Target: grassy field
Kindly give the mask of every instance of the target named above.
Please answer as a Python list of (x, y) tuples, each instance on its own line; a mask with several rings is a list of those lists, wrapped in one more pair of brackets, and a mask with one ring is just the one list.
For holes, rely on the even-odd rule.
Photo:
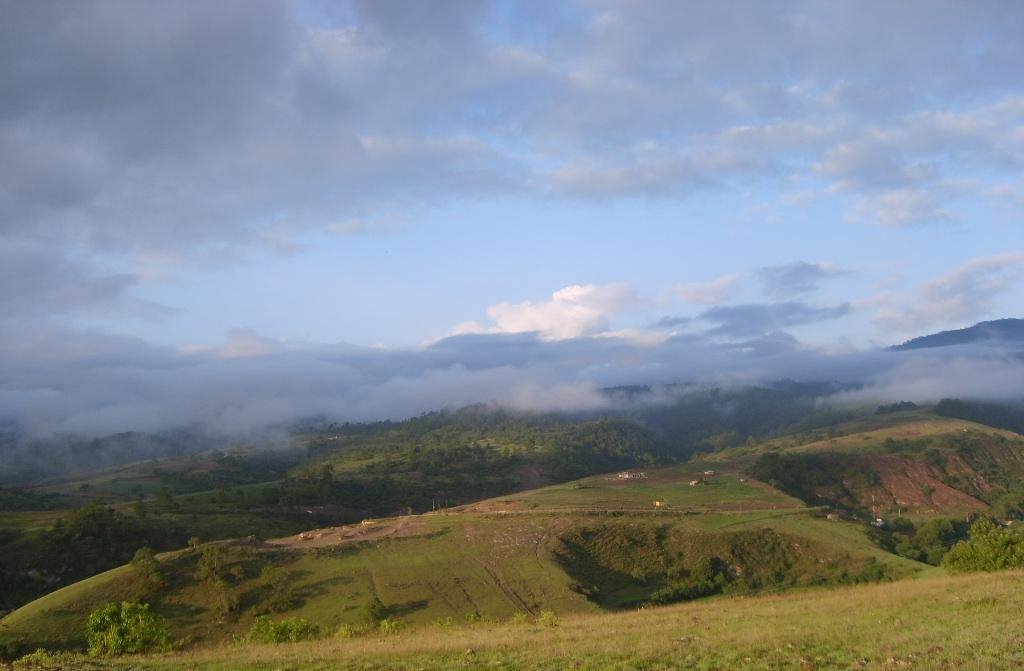
[(908, 411), (862, 417), (823, 429), (761, 441), (754, 445), (730, 449), (705, 457), (711, 462), (742, 463), (765, 452), (778, 451), (824, 451), (875, 452), (885, 451), (885, 440), (913, 440), (974, 431), (1003, 436), (1010, 439), (1021, 439), (1019, 434), (966, 420), (939, 416), (926, 409)]
[(656, 510), (655, 501), (661, 501), (661, 510), (681, 512), (741, 511), (804, 508), (801, 502), (762, 484), (744, 477), (734, 470), (715, 470), (713, 475), (704, 475), (705, 470), (723, 468), (718, 464), (691, 463), (683, 465), (656, 469), (635, 469), (627, 472), (646, 476), (633, 479), (620, 479), (617, 474), (595, 476), (572, 482), (536, 489), (467, 506), (467, 510), (511, 510), (579, 511), (596, 510)]
[(52, 668), (81, 669), (145, 669), (157, 671), (260, 669), (318, 670), (339, 669), (507, 669), (511, 670), (612, 669), (654, 671), (664, 669), (907, 669), (978, 670), (1015, 669), (1024, 665), (1024, 635), (1016, 625), (1024, 614), (1024, 575), (1016, 572), (951, 578), (937, 577), (896, 583), (743, 598), (717, 598), (694, 603), (613, 614), (562, 615), (556, 626), (547, 627), (531, 622), (464, 626), (413, 630), (385, 637), (375, 635), (272, 646), (227, 646), (184, 653), (105, 661), (65, 658)]

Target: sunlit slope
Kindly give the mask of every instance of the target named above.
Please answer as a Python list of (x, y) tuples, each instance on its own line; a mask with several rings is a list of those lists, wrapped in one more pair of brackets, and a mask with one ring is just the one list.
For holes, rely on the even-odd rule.
[[(330, 630), (361, 621), (363, 604), (375, 595), (409, 627), (430, 626), (439, 619), (461, 623), (482, 618), (504, 620), (519, 612), (531, 616), (547, 609), (564, 615), (635, 606), (654, 600), (685, 598), (671, 591), (702, 559), (719, 561), (731, 574), (728, 590), (738, 593), (903, 577), (924, 570), (923, 565), (886, 554), (870, 544), (859, 524), (824, 520), (822, 512), (729, 468), (710, 468), (706, 464), (644, 470), (646, 477), (620, 478), (614, 473), (439, 513), (379, 520), (359, 525), (317, 530), (264, 543), (240, 542), (231, 548), (230, 593), (236, 604), (229, 612), (219, 612), (217, 595), (197, 577), (198, 551), (184, 551), (163, 556), (160, 565), (168, 583), (163, 590), (144, 596), (169, 623), (174, 636), (203, 646), (246, 632), (267, 598), (266, 569), (286, 575), (295, 601), (276, 616), (306, 618)], [(81, 646), (86, 614), (106, 601), (139, 598), (140, 578), (130, 566), (75, 585), (19, 609), (0, 622), (0, 643), (24, 648)]]
[(488, 500), (464, 507), (468, 511), (529, 511), (580, 512), (609, 510), (702, 513), (797, 509), (805, 507), (803, 503), (747, 476), (740, 470), (730, 464), (707, 464), (694, 462), (677, 466), (654, 469), (631, 469), (615, 473), (601, 475)]
[(181, 654), (83, 663), (81, 668), (142, 669), (157, 671), (269, 669), (320, 670), (371, 668), (392, 670), (490, 668), (521, 670), (676, 669), (901, 669), (1016, 669), (1024, 665), (1024, 647), (1015, 624), (1024, 614), (1024, 574), (1002, 573), (949, 578), (939, 577), (894, 583), (742, 598), (720, 599), (619, 613), (563, 615), (555, 628), (530, 624), (484, 624), (446, 629), (409, 630), (394, 637), (326, 640), (292, 645), (220, 647)]
[(861, 515), (963, 516), (987, 512), (1001, 500), (1024, 487), (1024, 438), (1018, 434), (969, 421), (938, 416), (923, 410), (863, 418), (818, 431), (772, 439), (737, 450), (710, 455), (705, 458), (726, 468), (734, 468), (772, 485), (810, 505), (837, 507)]

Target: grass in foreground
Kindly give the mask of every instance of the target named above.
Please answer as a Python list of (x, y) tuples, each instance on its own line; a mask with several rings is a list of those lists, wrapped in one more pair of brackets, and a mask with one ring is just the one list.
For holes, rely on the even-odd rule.
[(1024, 573), (1015, 572), (938, 578), (784, 595), (709, 600), (697, 603), (616, 614), (580, 615), (562, 619), (554, 628), (534, 624), (480, 625), (444, 630), (422, 630), (381, 638), (335, 639), (279, 646), (222, 647), (184, 654), (129, 658), (107, 662), (94, 660), (62, 661), (61, 668), (181, 670), (188, 669), (453, 669), (476, 668), (521, 669), (973, 669), (1009, 669), (1024, 666), (1024, 633), (1017, 626), (1024, 614)]

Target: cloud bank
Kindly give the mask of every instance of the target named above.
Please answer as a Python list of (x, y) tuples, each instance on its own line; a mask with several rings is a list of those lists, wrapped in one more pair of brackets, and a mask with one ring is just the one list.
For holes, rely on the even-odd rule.
[(139, 341), (95, 334), (37, 331), (32, 341), (20, 343), (17, 353), (6, 343), (0, 372), (5, 382), (0, 389), (0, 417), (30, 434), (69, 433), (90, 435), (129, 430), (147, 431), (201, 424), (219, 432), (238, 433), (300, 418), (321, 415), (344, 421), (399, 419), (434, 410), (490, 401), (520, 410), (545, 411), (601, 410), (609, 403), (600, 388), (630, 384), (685, 382), (720, 385), (755, 384), (784, 378), (809, 381), (835, 380), (867, 386), (844, 401), (897, 400), (932, 401), (944, 396), (1024, 399), (1024, 363), (1011, 352), (982, 348), (905, 352), (830, 350), (807, 345), (782, 332), (727, 341), (700, 334), (672, 335), (653, 345), (615, 336), (550, 339), (537, 332), (456, 335), (419, 349), (389, 350), (341, 345), (293, 345), (236, 332), (222, 348), (192, 352), (153, 347)]

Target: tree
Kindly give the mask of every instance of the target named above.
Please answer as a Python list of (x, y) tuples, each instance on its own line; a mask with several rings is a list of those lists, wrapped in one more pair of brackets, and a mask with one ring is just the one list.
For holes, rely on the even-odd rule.
[(158, 508), (164, 512), (172, 512), (178, 510), (179, 507), (174, 498), (173, 490), (169, 486), (164, 486), (159, 489), (156, 494), (156, 500)]
[(140, 587), (140, 594), (144, 595), (162, 588), (165, 584), (164, 576), (160, 570), (153, 550), (148, 547), (144, 547), (137, 550), (130, 563), (139, 577)]
[(363, 607), (363, 611), (364, 617), (370, 625), (376, 625), (387, 617), (388, 613), (388, 609), (377, 596), (374, 596), (366, 602)]
[(156, 650), (164, 650), (170, 647), (170, 636), (162, 619), (151, 612), (148, 604), (132, 602), (110, 603), (90, 613), (86, 626), (89, 651), (91, 655), (105, 657), (148, 652)]
[(945, 556), (942, 563), (944, 567), (953, 572), (993, 571), (1016, 568), (1024, 568), (1024, 538), (986, 519), (982, 519), (975, 523), (970, 529), (970, 540), (958, 543)]
[(270, 612), (281, 613), (290, 610), (298, 605), (299, 599), (294, 586), (290, 578), (282, 569), (271, 566), (267, 566), (262, 569), (261, 577), (263, 585), (263, 598), (257, 608), (258, 613), (266, 613)]
[(231, 589), (231, 581), (240, 578), (242, 574), (241, 567), (237, 566), (232, 566), (231, 555), (227, 546), (219, 544), (202, 546), (195, 577), (210, 588), (215, 605), (219, 613), (224, 616), (238, 607), (238, 598)]

